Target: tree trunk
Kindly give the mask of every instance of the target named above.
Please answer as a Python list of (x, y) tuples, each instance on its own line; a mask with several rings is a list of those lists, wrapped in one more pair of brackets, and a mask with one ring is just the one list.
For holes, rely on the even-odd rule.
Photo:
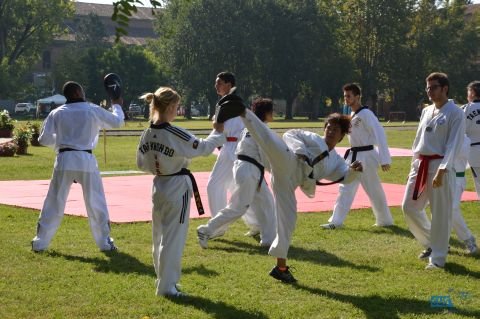
[(289, 120), (293, 118), (293, 104), (295, 97), (289, 96), (286, 98), (286, 102), (285, 119), (288, 120)]

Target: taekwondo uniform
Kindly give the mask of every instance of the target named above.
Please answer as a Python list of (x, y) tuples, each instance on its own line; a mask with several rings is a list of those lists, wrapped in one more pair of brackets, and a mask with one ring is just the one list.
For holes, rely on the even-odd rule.
[[(227, 142), (220, 150), (216, 161), (207, 182), (207, 192), (210, 211), (212, 217), (215, 217), (218, 212), (227, 206), (227, 191), (231, 192), (234, 184), (233, 177), (233, 164), (236, 158), (235, 151), (241, 134), (244, 127), (243, 123), (239, 117), (235, 117), (224, 122), (224, 133), (226, 136)], [(225, 226), (217, 230), (217, 232), (211, 237), (222, 236), (229, 226)]]
[[(298, 186), (310, 199), (315, 195), (316, 181), (321, 179), (336, 180), (345, 177), (344, 182), (348, 183), (355, 179), (359, 173), (349, 168), (344, 159), (333, 149), (330, 152), (322, 137), (317, 134), (299, 129), (288, 130), (281, 138), (267, 127), (254, 113), (247, 109), (246, 114), (242, 119), (249, 132), (264, 152), (271, 165), (272, 179), (272, 187), (274, 195), (277, 218), (277, 233), (274, 241), (269, 250), (269, 254), (278, 258), (287, 258), (288, 251), (296, 222), (297, 214), (297, 203), (295, 195), (295, 190)], [(315, 160), (316, 164), (312, 165)]]
[(120, 105), (114, 104), (111, 113), (100, 107), (80, 99), (75, 99), (51, 111), (45, 120), (39, 138), (40, 144), (53, 148), (57, 154), (49, 189), (41, 211), (37, 227), (37, 233), (32, 242), (32, 248), (35, 252), (47, 249), (62, 220), (67, 199), (72, 183), (77, 182), (81, 184), (90, 227), (95, 241), (100, 250), (107, 251), (116, 249), (110, 234), (109, 215), (101, 178), (96, 159), (91, 150), (97, 146), (99, 130), (105, 128), (112, 128), (121, 127), (124, 123), (124, 115)]
[(466, 119), (466, 134), (471, 140), (471, 145), (469, 158), (468, 162), (471, 168), (473, 174), (475, 185), (476, 190), (478, 198), (480, 199), (480, 100), (475, 100), (471, 103), (469, 103), (464, 106), (463, 107)]
[(379, 165), (391, 164), (391, 159), (384, 131), (375, 114), (366, 107), (363, 107), (353, 114), (351, 122), (352, 127), (351, 132), (348, 136), (351, 147), (348, 151), (346, 158), (347, 163), (352, 163), (356, 160), (361, 161), (363, 168), (363, 174), (356, 180), (349, 184), (340, 184), (339, 191), (332, 214), (328, 221), (336, 226), (341, 226), (350, 210), (352, 204), (359, 186), (361, 184), (369, 198), (376, 221), (375, 226), (386, 226), (393, 225), (393, 221), (383, 188), (377, 172)]
[(156, 295), (176, 295), (177, 291), (176, 285), (181, 275), (181, 258), (184, 249), (189, 222), (190, 202), (193, 193), (195, 197), (199, 214), (203, 213), (194, 177), (187, 168), (192, 157), (206, 156), (212, 153), (215, 148), (220, 146), (226, 142), (225, 135), (214, 131), (205, 139), (198, 139), (187, 131), (167, 123), (157, 125), (152, 124), (143, 133), (137, 151), (137, 165), (141, 170), (154, 175), (152, 193), (153, 208), (152, 213), (152, 233), (153, 245), (152, 249), (153, 261), (157, 277), (156, 284)]
[(242, 136), (235, 153), (237, 158), (234, 162), (233, 169), (233, 176), (235, 184), (229, 202), (226, 207), (220, 210), (214, 217), (210, 219), (206, 225), (199, 226), (198, 230), (205, 233), (207, 237), (218, 232), (218, 230), (231, 223), (241, 217), (245, 216), (247, 209), (250, 215), (245, 221), (249, 227), (260, 230), (260, 246), (269, 247), (275, 238), (276, 232), (276, 220), (273, 196), (264, 178), (264, 169), (270, 170), (270, 165), (264, 153), (255, 141), (251, 136), (247, 129), (243, 129)]
[(453, 201), (453, 222), (452, 226), (459, 239), (464, 242), (472, 238), (473, 236), (470, 230), (467, 226), (463, 217), (460, 210), (461, 198), (463, 192), (464, 192), (466, 184), (465, 174), (465, 170), (469, 156), (470, 146), (471, 141), (466, 135), (463, 143), (460, 153), (457, 154), (455, 159), (454, 168), (456, 173), (455, 186), (455, 191)]
[[(428, 262), (438, 267), (444, 267), (448, 250), (448, 246), (452, 224), (452, 212), (456, 173), (454, 168), (455, 158), (460, 152), (463, 144), (465, 132), (465, 117), (461, 109), (457, 107), (453, 101), (449, 100), (438, 111), (433, 104), (423, 109), (415, 140), (412, 147), (413, 155), (411, 170), (409, 174), (403, 201), (402, 208), (409, 229), (422, 246), (426, 249), (430, 247), (432, 251)], [(432, 181), (438, 169), (445, 169), (441, 186), (433, 188)], [(432, 217), (431, 223), (424, 210), (429, 201)]]

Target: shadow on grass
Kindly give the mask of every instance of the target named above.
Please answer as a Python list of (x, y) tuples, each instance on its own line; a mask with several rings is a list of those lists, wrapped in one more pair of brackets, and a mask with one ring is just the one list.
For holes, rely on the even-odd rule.
[(153, 265), (147, 265), (141, 262), (136, 258), (128, 254), (119, 251), (104, 253), (108, 258), (107, 259), (96, 257), (88, 257), (69, 255), (54, 251), (50, 251), (47, 256), (63, 258), (70, 261), (79, 261), (85, 263), (94, 264), (94, 271), (107, 273), (111, 272), (116, 273), (132, 273), (149, 276), (156, 277)]
[[(289, 259), (293, 259), (311, 262), (323, 265), (327, 265), (337, 267), (347, 267), (358, 270), (373, 272), (379, 271), (379, 268), (366, 265), (359, 265), (340, 258), (324, 250), (313, 250), (292, 246), (289, 248)], [(243, 242), (232, 241), (224, 239), (217, 239), (216, 241), (229, 244), (231, 247), (214, 247), (213, 249), (226, 251), (227, 252), (249, 253), (250, 254), (259, 253), (263, 254), (268, 253), (268, 248)]]
[(450, 237), (450, 238), (449, 242), (451, 246), (456, 248), (463, 249), (465, 248), (465, 243), (464, 245), (463, 241), (459, 240), (460, 239)]
[[(295, 284), (291, 286), (311, 293), (337, 301), (350, 304), (354, 307), (364, 312), (366, 318), (372, 319), (381, 318), (398, 319), (407, 314), (423, 314), (423, 315), (444, 313), (447, 308), (431, 308), (430, 300), (424, 301), (409, 298), (395, 297), (385, 298), (377, 295), (363, 296), (342, 294), (322, 289), (309, 287), (301, 284)], [(455, 308), (451, 308), (450, 312), (468, 317), (476, 318), (480, 318), (480, 311), (469, 311)]]
[(208, 269), (203, 265), (199, 265), (201, 266), (190, 267), (186, 267), (182, 269), (182, 273), (185, 274), (197, 273), (198, 274), (203, 276), (208, 277), (218, 276), (219, 274), (218, 272), (213, 270)]
[(455, 275), (459, 275), (466, 276), (478, 279), (480, 279), (480, 272), (474, 271), (472, 271), (461, 265), (460, 264), (447, 262), (445, 266), (445, 271), (451, 274)]
[(267, 319), (268, 316), (259, 311), (257, 312), (251, 312), (244, 310), (239, 309), (233, 306), (221, 301), (214, 301), (201, 297), (189, 295), (185, 297), (165, 297), (177, 305), (181, 305), (187, 307), (192, 307), (204, 312), (212, 318), (230, 318), (261, 319)]
[(268, 254), (268, 247), (262, 247), (257, 243), (249, 243), (241, 241), (230, 240), (222, 238), (217, 238), (217, 239), (209, 241), (209, 243), (222, 243), (230, 246), (222, 247), (217, 246), (215, 247), (209, 247), (209, 249), (220, 250), (225, 251), (231, 253), (238, 253), (259, 254)]
[(393, 226), (378, 227), (374, 227), (366, 229), (355, 228), (351, 228), (347, 229), (350, 231), (357, 232), (367, 232), (377, 234), (391, 234), (403, 237), (414, 239), (414, 237), (410, 231), (406, 228), (403, 228), (396, 225), (391, 225)]
[(346, 260), (340, 258), (335, 255), (328, 252), (324, 250), (316, 249), (318, 250), (312, 250), (291, 246), (289, 250), (289, 258), (294, 259), (312, 262), (317, 264), (338, 267), (346, 267), (351, 268), (357, 270), (361, 270), (371, 272), (376, 272), (380, 270), (378, 267), (374, 267), (366, 265), (359, 265)]

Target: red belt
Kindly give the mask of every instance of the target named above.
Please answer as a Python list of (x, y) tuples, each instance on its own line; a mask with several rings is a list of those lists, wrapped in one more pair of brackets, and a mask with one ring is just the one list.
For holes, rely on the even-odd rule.
[(428, 169), (430, 160), (438, 159), (442, 159), (444, 157), (436, 154), (434, 155), (421, 155), (419, 156), (420, 162), (419, 168), (416, 179), (415, 184), (413, 195), (413, 200), (417, 200), (425, 189), (426, 181), (427, 183)]
[(235, 142), (239, 139), (236, 137), (227, 137), (226, 140), (227, 138), (227, 142)]

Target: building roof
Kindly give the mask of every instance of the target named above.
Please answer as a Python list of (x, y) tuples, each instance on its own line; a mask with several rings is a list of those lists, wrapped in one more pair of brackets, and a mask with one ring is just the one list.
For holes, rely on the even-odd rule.
[[(78, 2), (74, 2), (75, 8), (74, 19), (68, 19), (64, 21), (66, 28), (67, 26), (68, 33), (57, 37), (56, 40), (69, 42), (75, 41), (77, 29), (77, 25), (76, 18), (84, 18), (91, 14), (98, 16), (102, 22), (104, 26), (108, 43), (109, 42), (114, 42), (115, 38), (115, 29), (118, 25), (111, 20), (113, 12), (114, 5)], [(154, 12), (159, 12), (159, 9), (141, 7), (137, 7), (137, 12), (132, 12), (132, 16), (130, 18), (129, 25), (126, 29), (128, 33), (120, 38), (121, 42), (128, 45), (145, 45), (149, 39), (153, 39), (157, 37), (153, 28), (153, 23), (156, 18)]]
[[(75, 8), (75, 14), (78, 16), (86, 16), (93, 13), (101, 17), (111, 17), (113, 13), (113, 5), (103, 4), (90, 3), (80, 2), (74, 2)], [(148, 8), (144, 7), (137, 7), (137, 12), (132, 12), (131, 20), (139, 19), (140, 20), (154, 20), (155, 18), (151, 11), (158, 13), (159, 9)]]
[(466, 15), (468, 16), (473, 14), (474, 13), (480, 13), (480, 4), (470, 4), (472, 5), (467, 5), (465, 12)]

